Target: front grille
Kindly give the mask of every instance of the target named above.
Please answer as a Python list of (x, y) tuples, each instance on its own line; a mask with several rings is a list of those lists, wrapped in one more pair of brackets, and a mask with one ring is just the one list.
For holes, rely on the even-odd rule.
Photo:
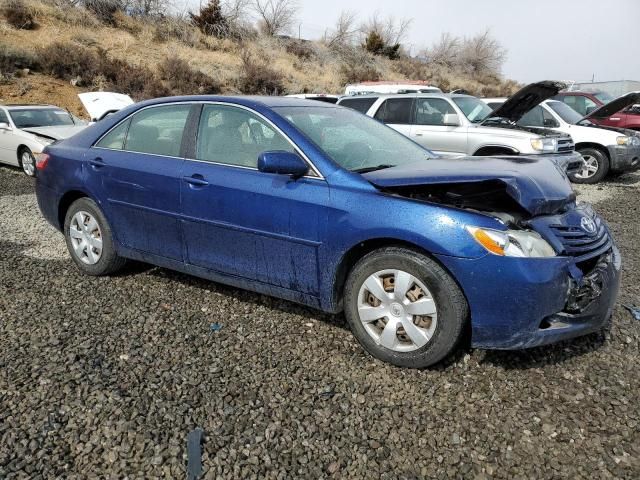
[(569, 138), (561, 138), (559, 139), (558, 140), (558, 153), (569, 153), (574, 151), (575, 150), (575, 146), (573, 140)]
[(603, 222), (600, 218), (596, 217), (594, 219), (596, 230), (593, 234), (588, 233), (580, 227), (574, 226), (550, 225), (550, 227), (556, 236), (561, 242), (564, 249), (562, 253), (570, 256), (577, 257), (576, 261), (580, 261), (600, 255), (609, 250), (612, 246), (612, 241)]

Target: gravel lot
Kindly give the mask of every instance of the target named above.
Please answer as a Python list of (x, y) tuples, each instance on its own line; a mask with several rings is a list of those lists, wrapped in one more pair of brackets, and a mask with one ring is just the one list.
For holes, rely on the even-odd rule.
[[(638, 478), (640, 474), (640, 323), (618, 305), (610, 331), (567, 343), (521, 352), (465, 351), (443, 367), (425, 371), (404, 370), (385, 365), (364, 354), (350, 334), (341, 316), (330, 316), (288, 303), (156, 268), (136, 264), (115, 278), (91, 278), (80, 275), (68, 258), (62, 236), (44, 222), (37, 209), (32, 181), (16, 170), (0, 167), (0, 478), (119, 478), (186, 477), (186, 434), (197, 426), (205, 431), (203, 458), (205, 478), (607, 478)], [(600, 186), (579, 188), (579, 198), (592, 201), (611, 225), (624, 256), (624, 277), (620, 303), (640, 305), (639, 175), (624, 175)], [(220, 331), (211, 330), (212, 322), (221, 322)]]

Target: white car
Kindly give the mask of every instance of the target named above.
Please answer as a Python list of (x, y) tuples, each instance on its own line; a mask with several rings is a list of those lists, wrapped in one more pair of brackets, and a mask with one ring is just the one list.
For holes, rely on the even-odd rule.
[[(0, 105), (0, 163), (21, 167), (28, 176), (35, 176), (36, 172), (35, 163), (35, 156), (42, 151), (44, 147), (54, 142), (71, 136), (87, 127), (88, 123), (76, 117), (67, 111), (59, 107), (51, 105)], [(97, 121), (114, 112), (135, 102), (126, 95), (104, 92), (79, 94), (79, 96), (92, 121)]]
[[(578, 183), (596, 183), (603, 179), (609, 172), (620, 172), (636, 170), (640, 165), (640, 134), (631, 130), (597, 125), (589, 122), (589, 117), (600, 115), (598, 111), (606, 107), (606, 105), (584, 117), (563, 102), (555, 100), (548, 100), (532, 108), (521, 117), (517, 124), (526, 127), (540, 127), (569, 134), (574, 140), (576, 149), (582, 156), (584, 160), (584, 167), (573, 176), (572, 180)], [(629, 94), (619, 99), (613, 109), (623, 109), (637, 101), (639, 94)], [(494, 111), (506, 101), (505, 97), (483, 99)]]
[(420, 81), (397, 82), (385, 81), (370, 81), (357, 84), (347, 85), (345, 89), (345, 95), (349, 95), (382, 94), (415, 93), (442, 93), (442, 90), (439, 88)]

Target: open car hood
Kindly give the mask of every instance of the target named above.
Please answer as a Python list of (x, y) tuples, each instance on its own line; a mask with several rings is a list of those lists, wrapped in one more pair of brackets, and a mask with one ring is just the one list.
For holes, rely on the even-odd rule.
[(628, 107), (635, 104), (640, 103), (640, 92), (637, 91), (628, 93), (617, 98), (595, 110), (581, 120), (588, 120), (592, 118), (600, 119), (607, 118)]
[(91, 120), (95, 122), (100, 120), (109, 114), (120, 110), (134, 103), (134, 102), (128, 95), (110, 92), (87, 92), (78, 94), (79, 99), (90, 116)]
[(542, 81), (535, 83), (529, 84), (510, 97), (491, 114), (484, 120), (497, 117), (504, 118), (513, 122), (517, 122), (528, 112), (544, 101), (554, 96), (567, 87), (565, 83), (554, 81)]
[(22, 130), (29, 133), (54, 140), (60, 140), (68, 138), (85, 129), (87, 126), (76, 125), (72, 126), (56, 126), (24, 128)]
[(364, 178), (378, 188), (395, 193), (411, 192), (418, 193), (426, 201), (431, 194), (435, 202), (487, 211), (508, 211), (510, 206), (532, 216), (557, 213), (569, 204), (575, 202), (575, 195), (566, 176), (558, 166), (548, 160), (528, 157), (461, 157), (448, 159), (436, 158), (362, 174)]

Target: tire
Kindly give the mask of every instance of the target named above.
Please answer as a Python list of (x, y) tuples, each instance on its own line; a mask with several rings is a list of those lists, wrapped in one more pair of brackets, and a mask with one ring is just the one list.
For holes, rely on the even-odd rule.
[[(402, 367), (423, 368), (436, 364), (452, 353), (459, 344), (469, 317), (468, 305), (462, 292), (451, 276), (437, 263), (425, 255), (409, 249), (397, 247), (387, 247), (367, 254), (353, 267), (346, 282), (344, 296), (346, 318), (355, 337), (366, 351), (377, 359)], [(409, 309), (415, 309), (419, 301), (413, 302), (417, 292), (422, 292), (423, 296), (419, 297), (422, 316), (414, 316)], [(374, 283), (378, 294), (371, 297), (372, 292), (367, 288), (372, 278), (376, 279)], [(435, 304), (436, 316), (424, 315), (425, 309), (433, 308)], [(377, 307), (378, 300), (385, 292), (389, 297)], [(386, 319), (370, 320), (380, 314), (386, 314)], [(407, 295), (401, 293), (406, 289), (401, 285), (408, 285)], [(392, 284), (389, 275), (395, 275)], [(404, 303), (399, 306), (398, 297)], [(411, 336), (405, 325), (411, 330)], [(412, 338), (419, 338), (419, 343)], [(398, 289), (400, 296), (394, 292)], [(381, 285), (384, 291), (378, 290)]]
[(35, 158), (33, 154), (30, 149), (26, 147), (22, 147), (18, 152), (18, 161), (20, 167), (27, 176), (34, 177), (36, 176), (36, 163)]
[(118, 256), (114, 247), (112, 231), (106, 219), (97, 204), (92, 200), (86, 197), (77, 200), (71, 204), (65, 215), (64, 232), (67, 247), (74, 262), (83, 273), (93, 276), (102, 276), (112, 274), (123, 268), (127, 260)]
[[(599, 182), (604, 179), (609, 172), (610, 164), (608, 157), (603, 151), (595, 148), (588, 147), (579, 149), (578, 152), (582, 155), (585, 162), (585, 166), (581, 172), (571, 175), (570, 180), (575, 183), (586, 184), (594, 184)], [(593, 167), (590, 170), (589, 166)]]

